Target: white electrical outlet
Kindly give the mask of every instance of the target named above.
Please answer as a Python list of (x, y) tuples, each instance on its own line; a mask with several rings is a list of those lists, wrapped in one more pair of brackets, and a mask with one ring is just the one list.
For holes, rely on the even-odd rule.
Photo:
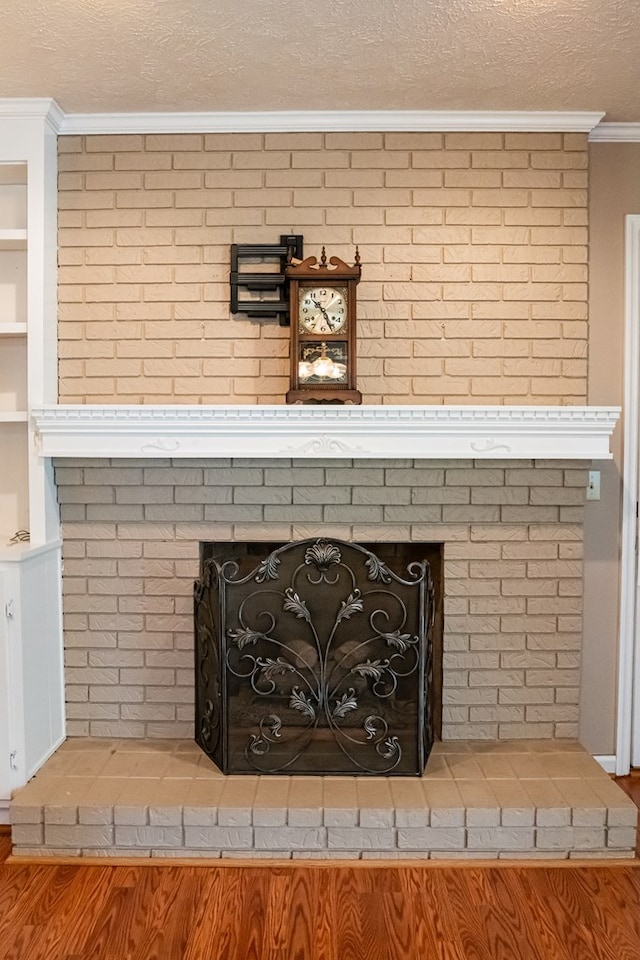
[(600, 492), (600, 486), (601, 472), (597, 470), (588, 471), (588, 481), (586, 491), (586, 500), (600, 500), (601, 495)]

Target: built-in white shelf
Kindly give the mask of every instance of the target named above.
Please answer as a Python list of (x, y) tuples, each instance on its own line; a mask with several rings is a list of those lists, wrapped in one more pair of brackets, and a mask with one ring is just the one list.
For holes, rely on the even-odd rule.
[(28, 412), (23, 410), (13, 411), (6, 411), (0, 410), (0, 423), (5, 423), (28, 422)]
[(7, 322), (0, 322), (0, 337), (25, 337), (27, 334), (27, 323)]
[(274, 406), (197, 406), (53, 405), (32, 410), (36, 441), (41, 457), (76, 458), (205, 458), (309, 458), (532, 459), (610, 459), (609, 441), (620, 415), (620, 407), (464, 406)]
[(4, 563), (13, 562), (18, 563), (27, 558), (31, 558), (44, 555), (50, 551), (61, 546), (61, 541), (52, 541), (46, 544), (32, 544), (28, 541), (21, 541), (14, 543), (9, 543), (9, 539), (16, 532), (14, 531), (7, 534), (0, 533), (0, 563)]
[(0, 248), (5, 250), (20, 249), (25, 249), (27, 244), (27, 233), (26, 229), (0, 229)]

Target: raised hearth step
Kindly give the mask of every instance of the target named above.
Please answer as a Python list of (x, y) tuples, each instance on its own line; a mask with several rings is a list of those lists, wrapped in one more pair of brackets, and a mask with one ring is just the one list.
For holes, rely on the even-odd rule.
[(435, 745), (423, 778), (399, 778), (223, 776), (192, 741), (74, 739), (66, 741), (27, 786), (17, 792), (10, 806), (14, 856), (366, 859), (633, 858), (636, 840), (637, 808), (584, 749), (572, 741), (449, 741)]

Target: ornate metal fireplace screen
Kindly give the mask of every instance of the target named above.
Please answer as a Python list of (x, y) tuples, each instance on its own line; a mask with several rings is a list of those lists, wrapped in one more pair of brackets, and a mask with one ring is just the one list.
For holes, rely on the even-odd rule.
[(433, 583), (427, 559), (409, 563), (403, 577), (363, 545), (319, 538), (278, 546), (247, 572), (247, 557), (234, 557), (232, 545), (203, 544), (200, 580), (195, 583), (196, 741), (224, 773), (421, 775), (433, 742), (433, 718), (429, 690), (432, 673)]

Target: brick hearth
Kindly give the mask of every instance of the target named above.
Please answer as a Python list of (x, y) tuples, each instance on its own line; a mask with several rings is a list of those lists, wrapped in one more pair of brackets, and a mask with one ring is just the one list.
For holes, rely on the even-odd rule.
[(191, 741), (69, 740), (15, 798), (11, 808), (15, 856), (136, 857), (380, 859), (443, 858), (629, 858), (635, 853), (637, 807), (574, 741), (462, 742), (436, 744), (423, 778), (224, 777)]

